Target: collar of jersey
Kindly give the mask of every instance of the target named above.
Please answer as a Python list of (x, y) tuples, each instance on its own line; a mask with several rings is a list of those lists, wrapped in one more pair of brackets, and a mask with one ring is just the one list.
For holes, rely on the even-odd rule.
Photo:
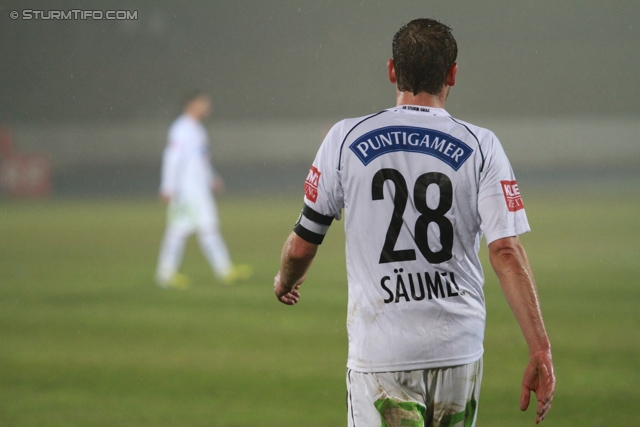
[(450, 117), (450, 114), (446, 110), (441, 108), (429, 107), (417, 105), (400, 105), (387, 109), (387, 111), (400, 113), (415, 114), (433, 116), (439, 116)]

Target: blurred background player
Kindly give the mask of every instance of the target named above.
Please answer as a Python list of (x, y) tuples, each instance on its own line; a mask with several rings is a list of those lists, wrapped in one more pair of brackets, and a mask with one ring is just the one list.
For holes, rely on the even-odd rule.
[(168, 206), (168, 222), (161, 247), (156, 275), (156, 283), (162, 287), (188, 287), (189, 279), (178, 272), (187, 238), (196, 231), (203, 254), (211, 266), (216, 276), (226, 284), (249, 278), (252, 272), (249, 265), (232, 265), (228, 250), (218, 228), (218, 217), (213, 192), (220, 193), (224, 191), (224, 181), (216, 173), (211, 165), (208, 152), (208, 134), (202, 123), (211, 113), (211, 103), (209, 97), (201, 91), (194, 91), (185, 97), (183, 107), (183, 114), (176, 119), (169, 130), (167, 146), (164, 150), (160, 191), (160, 197)]

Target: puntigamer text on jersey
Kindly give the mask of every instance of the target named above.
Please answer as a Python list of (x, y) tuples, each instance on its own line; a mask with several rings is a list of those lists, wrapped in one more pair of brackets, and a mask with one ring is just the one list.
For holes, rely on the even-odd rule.
[(408, 151), (426, 154), (438, 158), (457, 171), (473, 151), (468, 145), (450, 135), (432, 129), (404, 126), (395, 126), (377, 129), (363, 135), (350, 144), (350, 148), (362, 162), (364, 165), (368, 165), (374, 159), (384, 154), (397, 151)]

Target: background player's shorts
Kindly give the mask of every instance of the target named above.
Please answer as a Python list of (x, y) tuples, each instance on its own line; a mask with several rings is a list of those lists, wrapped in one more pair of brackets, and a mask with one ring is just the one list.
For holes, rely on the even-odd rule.
[(399, 372), (365, 373), (347, 370), (347, 387), (348, 423), (349, 427), (399, 427), (404, 426), (427, 427), (475, 427), (482, 374), (482, 359), (470, 364), (444, 368)]
[(191, 233), (201, 229), (209, 229), (218, 225), (218, 219), (216, 205), (212, 197), (203, 198), (176, 200), (172, 200), (168, 208), (168, 213), (167, 217), (169, 226), (177, 229), (184, 230), (185, 233)]

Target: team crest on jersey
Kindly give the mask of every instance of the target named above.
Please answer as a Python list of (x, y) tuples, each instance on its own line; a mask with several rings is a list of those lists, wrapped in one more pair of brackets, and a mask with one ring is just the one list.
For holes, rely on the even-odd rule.
[(511, 212), (515, 212), (521, 209), (524, 209), (524, 206), (520, 192), (516, 181), (512, 181), (504, 180), (506, 181), (501, 181), (501, 185), (508, 209)]
[(431, 129), (403, 126), (378, 128), (361, 136), (348, 146), (365, 166), (378, 157), (385, 154), (400, 151), (414, 152), (429, 155), (439, 159), (457, 171), (472, 153), (473, 149), (462, 141), (450, 135)]
[(304, 188), (305, 196), (311, 201), (315, 203), (317, 199), (318, 195), (318, 185), (321, 173), (315, 166), (311, 166), (307, 177), (305, 183)]

